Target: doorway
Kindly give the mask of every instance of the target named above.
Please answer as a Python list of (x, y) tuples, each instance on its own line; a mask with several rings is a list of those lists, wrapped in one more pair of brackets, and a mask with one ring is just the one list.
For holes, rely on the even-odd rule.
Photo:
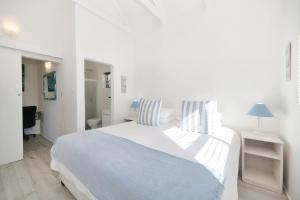
[(28, 58), (22, 57), (22, 92), (23, 126), (23, 136), (26, 141), (30, 138), (35, 136), (41, 134), (41, 113), (43, 112), (42, 99), (42, 92), (43, 94), (42, 87), (42, 61), (40, 61)]
[(86, 130), (99, 128), (111, 125), (112, 121), (111, 122), (112, 116), (111, 112), (112, 102), (112, 66), (108, 64), (87, 60), (84, 61), (85, 91), (85, 128)]
[(64, 121), (63, 118), (63, 107), (61, 95), (61, 68), (59, 63), (54, 62), (50, 62), (47, 60), (37, 59), (29, 57), (22, 57), (22, 98), (23, 120), (23, 136), (25, 142), (32, 140), (37, 136), (41, 136), (52, 142), (62, 134)]
[[(53, 57), (40, 54), (17, 50), (12, 48), (0, 47), (0, 73), (2, 76), (0, 82), (1, 101), (0, 108), (1, 111), (0, 116), (1, 121), (0, 132), (0, 165), (23, 159), (23, 150), (24, 146), (23, 137), (24, 130), (23, 117), (23, 106), (28, 107), (32, 106), (37, 107), (35, 108), (31, 118), (35, 123), (26, 131), (29, 135), (33, 135), (33, 133), (40, 133), (49, 140), (53, 142), (56, 137), (55, 132), (61, 133), (60, 123), (63, 123), (62, 118), (58, 118), (63, 115), (57, 111), (63, 110), (57, 101), (42, 99), (38, 96), (42, 96), (41, 88), (43, 87), (43, 75), (45, 75), (47, 70), (56, 70), (56, 68), (61, 62), (60, 58)], [(52, 67), (46, 68), (45, 64), (45, 60), (52, 61)], [(42, 116), (36, 116), (37, 111), (41, 111)], [(30, 71), (26, 70), (29, 65), (32, 66)], [(40, 72), (45, 70), (45, 74), (40, 74)], [(52, 84), (48, 89), (53, 90)], [(40, 119), (45, 122), (36, 122)], [(55, 96), (49, 94), (50, 98)], [(60, 99), (59, 95), (56, 99)], [(24, 83), (22, 80), (24, 77)]]

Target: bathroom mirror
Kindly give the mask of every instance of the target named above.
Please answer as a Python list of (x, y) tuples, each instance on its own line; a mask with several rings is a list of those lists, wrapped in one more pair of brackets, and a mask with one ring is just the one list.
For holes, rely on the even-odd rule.
[(44, 99), (49, 100), (56, 100), (56, 72), (54, 71), (49, 73), (48, 73), (43, 76), (43, 87)]

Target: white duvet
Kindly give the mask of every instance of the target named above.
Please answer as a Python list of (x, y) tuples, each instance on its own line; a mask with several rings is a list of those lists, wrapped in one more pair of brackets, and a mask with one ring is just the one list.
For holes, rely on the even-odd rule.
[[(176, 125), (170, 124), (155, 127), (139, 125), (135, 122), (129, 122), (98, 129), (102, 132), (122, 137), (150, 148), (170, 154), (181, 158), (200, 163), (205, 166), (211, 171), (217, 174), (225, 177), (224, 190), (221, 199), (224, 200), (237, 200), (238, 198), (237, 186), (238, 174), (238, 169), (240, 146), (240, 140), (238, 134), (229, 128), (221, 127), (213, 134), (208, 135), (206, 134), (190, 133), (181, 131)], [(81, 182), (60, 163), (52, 159), (52, 168), (56, 169), (74, 183), (79, 190), (85, 193), (90, 199), (94, 199)]]
[(222, 195), (222, 200), (237, 200), (238, 198), (237, 186), (238, 176), (238, 168), (240, 148), (240, 139), (237, 133), (230, 129), (225, 127), (221, 127), (213, 134), (208, 135), (206, 134), (191, 133), (182, 131), (177, 126), (172, 124), (162, 125), (158, 127), (155, 127), (139, 125), (135, 122), (129, 122), (121, 124), (102, 128), (100, 130), (107, 133), (128, 139), (132, 141), (157, 150), (185, 159), (203, 164), (211, 170), (225, 177), (224, 191)]

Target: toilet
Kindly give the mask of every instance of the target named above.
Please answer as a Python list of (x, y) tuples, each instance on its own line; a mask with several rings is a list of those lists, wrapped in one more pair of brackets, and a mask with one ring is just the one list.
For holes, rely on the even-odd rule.
[(92, 129), (94, 129), (98, 128), (98, 126), (101, 120), (98, 118), (90, 118), (92, 119), (88, 119), (87, 122), (88, 126)]

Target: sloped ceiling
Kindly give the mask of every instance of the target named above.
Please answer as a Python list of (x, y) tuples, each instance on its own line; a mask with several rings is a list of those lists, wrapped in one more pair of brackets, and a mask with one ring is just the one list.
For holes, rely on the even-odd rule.
[(101, 16), (109, 19), (112, 23), (117, 24), (122, 27), (125, 27), (130, 30), (135, 31), (146, 28), (148, 23), (164, 23), (163, 10), (161, 6), (160, 0), (73, 0), (77, 3), (91, 10), (95, 13)]
[(76, 3), (90, 10), (96, 14), (102, 17), (104, 17), (110, 20), (111, 22), (119, 24), (122, 26), (129, 26), (128, 20), (124, 15), (123, 17), (122, 11), (117, 0), (74, 0)]

